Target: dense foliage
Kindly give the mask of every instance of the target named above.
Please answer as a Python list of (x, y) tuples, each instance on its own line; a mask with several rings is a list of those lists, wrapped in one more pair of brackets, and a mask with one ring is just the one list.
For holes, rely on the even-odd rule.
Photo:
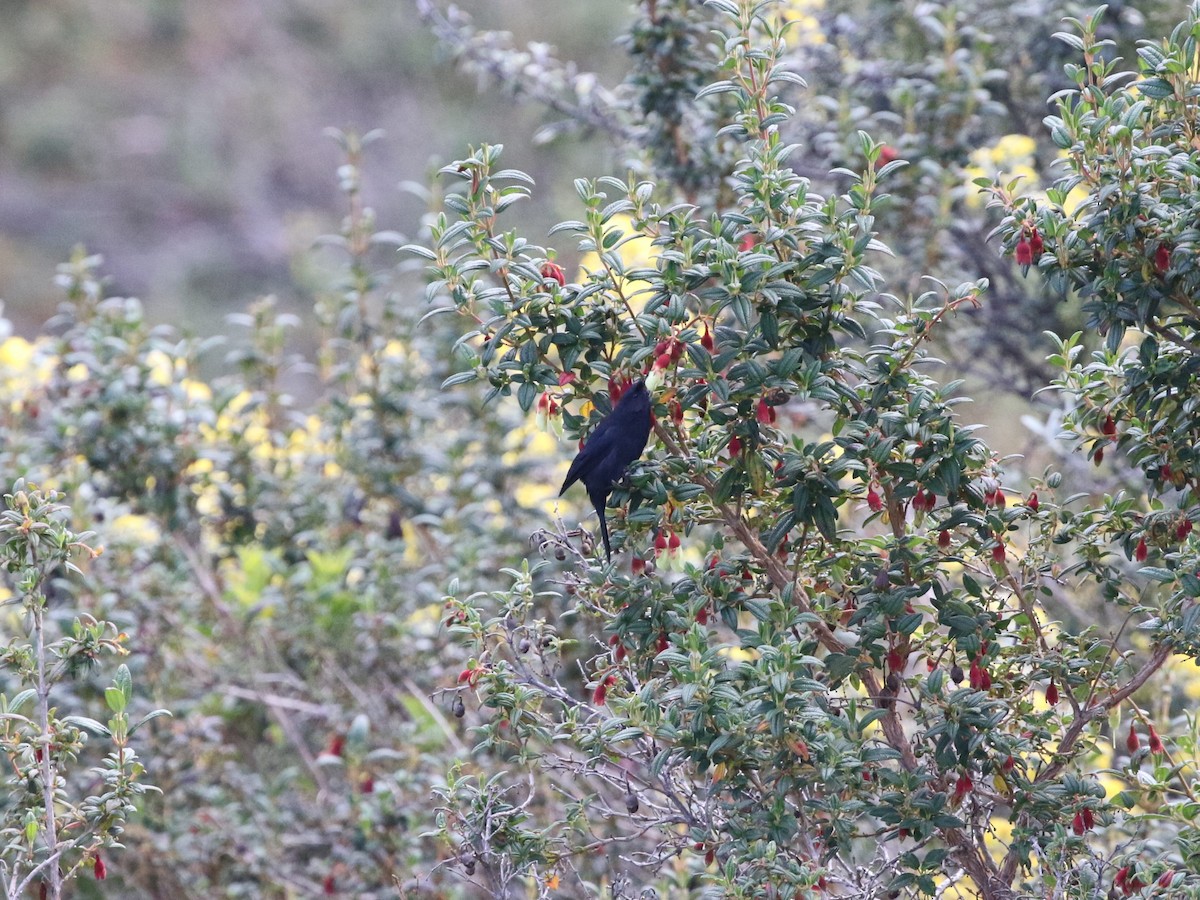
[[(535, 243), (520, 216), (534, 186), (486, 143), (444, 169), (421, 241), (379, 228), (361, 185), (368, 137), (337, 133), (346, 219), (322, 252), (339, 267), (313, 309), (319, 344), (302, 355), (296, 325), (269, 297), (235, 318), (229, 341), (197, 341), (150, 325), (136, 299), (106, 296), (97, 258), (78, 253), (58, 274), (65, 303), (42, 337), (0, 341), (0, 457), (13, 480), (0, 521), (13, 635), (0, 663), (9, 791), (0, 859), (7, 895), (234, 896), (726, 896), (1199, 896), (1194, 697), (1200, 558), (1195, 542), (1196, 113), (1199, 7), (1165, 39), (1140, 44), (1136, 74), (1115, 57), (1141, 24), (1128, 10), (1071, 21), (1053, 44), (1035, 24), (1059, 20), (1055, 4), (689, 3), (650, 1), (630, 22), (628, 81), (608, 92), (566, 63), (420, 5), (460, 61), (554, 112), (548, 135), (597, 128), (630, 158), (627, 176), (575, 180), (578, 214)], [(598, 549), (582, 492), (555, 500), (567, 462), (626, 385), (644, 376), (656, 401), (650, 448), (610, 498), (613, 563)], [(964, 399), (995, 374), (1055, 398), (1032, 417), (1047, 469), (990, 447)], [(1062, 88), (1047, 129), (1036, 124), (1045, 96)], [(854, 23), (883, 15), (898, 40)], [(1013, 431), (1004, 408), (980, 411)], [(1019, 41), (990, 37), (1018, 21)]]

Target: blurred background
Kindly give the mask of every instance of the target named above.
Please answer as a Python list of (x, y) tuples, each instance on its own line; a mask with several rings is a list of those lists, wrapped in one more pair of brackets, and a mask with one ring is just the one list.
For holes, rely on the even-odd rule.
[[(204, 334), (221, 329), (222, 317), (260, 294), (275, 293), (285, 308), (311, 308), (313, 239), (338, 228), (344, 209), (334, 176), (342, 154), (323, 128), (386, 132), (369, 154), (365, 190), (382, 226), (412, 236), (425, 204), (397, 187), (405, 179), (427, 185), (432, 167), (460, 156), (468, 143), (504, 142), (507, 163), (527, 170), (539, 181), (538, 208), (524, 213), (549, 225), (556, 195), (573, 195), (571, 176), (612, 170), (610, 144), (569, 138), (535, 145), (533, 137), (544, 117), (539, 109), (478, 92), (476, 79), (456, 73), (409, 2), (373, 0), (348, 4), (295, 0), (0, 0), (0, 298), (19, 332), (34, 333), (61, 300), (51, 281), (55, 266), (79, 243), (104, 256), (112, 293), (141, 296), (150, 318)], [(499, 4), (471, 0), (463, 5), (481, 26), (509, 29), (517, 43), (548, 42), (608, 82), (620, 81), (628, 60), (612, 43), (632, 12), (625, 3), (562, 0)]]

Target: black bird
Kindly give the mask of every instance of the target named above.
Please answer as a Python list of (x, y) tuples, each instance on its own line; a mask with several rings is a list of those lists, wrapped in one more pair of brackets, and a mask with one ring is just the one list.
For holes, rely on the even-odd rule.
[(627, 467), (641, 456), (647, 444), (651, 427), (651, 398), (644, 381), (639, 380), (619, 400), (613, 409), (600, 423), (572, 462), (560, 492), (560, 497), (575, 481), (582, 480), (599, 517), (600, 527), (607, 558), (611, 560), (611, 550), (605, 511), (607, 498)]

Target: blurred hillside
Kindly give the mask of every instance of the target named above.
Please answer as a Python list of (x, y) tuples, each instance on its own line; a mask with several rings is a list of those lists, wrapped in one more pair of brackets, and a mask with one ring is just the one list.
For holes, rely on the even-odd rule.
[[(306, 288), (315, 286), (302, 258), (318, 235), (335, 229), (343, 214), (334, 177), (340, 151), (321, 131), (328, 126), (387, 133), (370, 153), (367, 192), (383, 226), (411, 234), (423, 209), (420, 201), (395, 187), (406, 178), (427, 184), (431, 163), (454, 158), (470, 141), (505, 142), (508, 161), (529, 171), (543, 184), (535, 220), (553, 222), (555, 192), (572, 190), (565, 174), (611, 169), (607, 143), (567, 140), (534, 148), (531, 135), (543, 122), (541, 111), (484, 94), (443, 59), (411, 3), (370, 0), (349, 5), (271, 0), (252, 4), (231, 0), (3, 0), (0, 6), (0, 295), (19, 330), (34, 331), (59, 302), (49, 275), (79, 242), (104, 255), (114, 293), (144, 297), (151, 320), (175, 322), (205, 333), (217, 329), (222, 315), (261, 293), (277, 293), (285, 305), (307, 306)], [(627, 61), (613, 42), (629, 10), (623, 5), (544, 1), (518, 4), (463, 3), (481, 25), (511, 30), (518, 42), (546, 41), (608, 81), (619, 80)]]

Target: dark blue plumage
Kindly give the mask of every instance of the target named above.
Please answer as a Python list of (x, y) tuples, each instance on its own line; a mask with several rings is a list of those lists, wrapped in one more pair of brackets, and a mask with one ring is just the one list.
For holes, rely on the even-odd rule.
[(640, 457), (646, 446), (651, 428), (651, 399), (644, 381), (639, 381), (622, 396), (609, 414), (602, 420), (573, 461), (560, 491), (560, 497), (574, 482), (582, 480), (599, 517), (600, 527), (607, 558), (611, 559), (611, 549), (605, 511), (608, 496), (628, 466)]

